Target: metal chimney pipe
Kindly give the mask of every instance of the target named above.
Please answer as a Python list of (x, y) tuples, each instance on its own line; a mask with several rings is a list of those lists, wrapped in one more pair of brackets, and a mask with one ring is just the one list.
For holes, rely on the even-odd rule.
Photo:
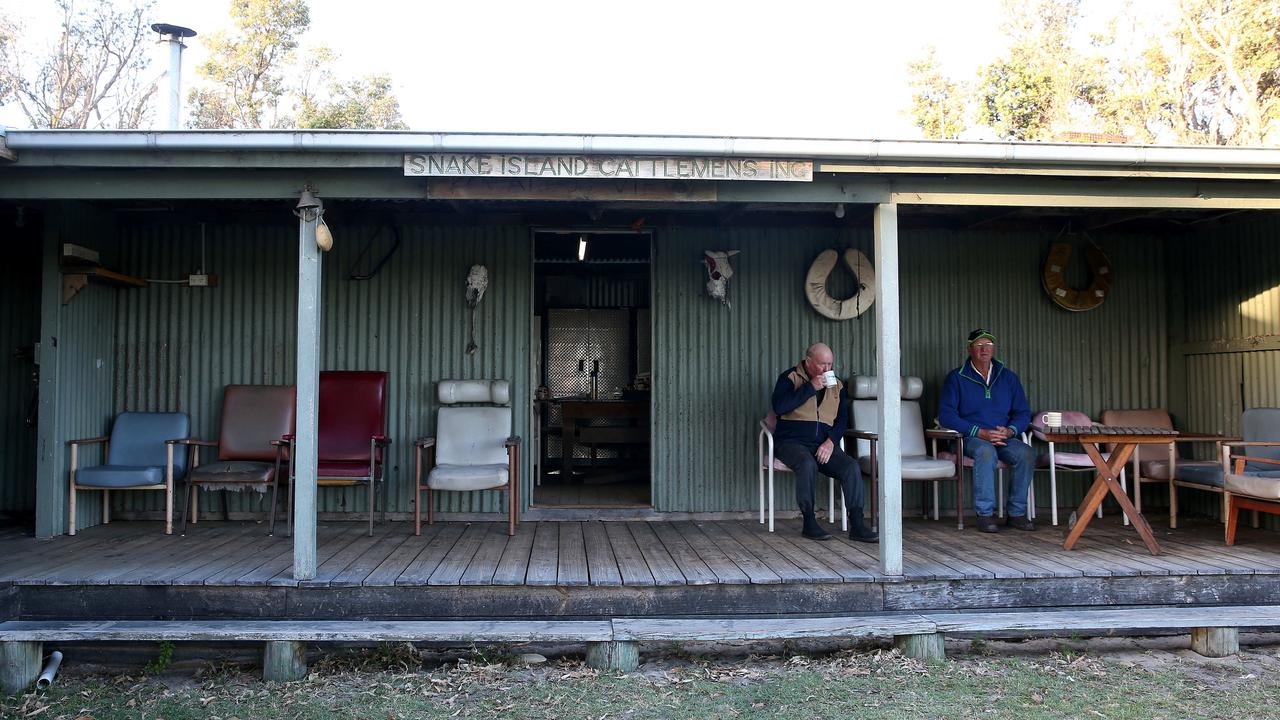
[(169, 43), (170, 58), (168, 74), (169, 82), (167, 97), (167, 121), (166, 128), (172, 130), (179, 129), (181, 109), (181, 64), (182, 52), (185, 47), (183, 38), (196, 36), (196, 32), (191, 29), (165, 23), (154, 23), (151, 28), (160, 35), (160, 41)]

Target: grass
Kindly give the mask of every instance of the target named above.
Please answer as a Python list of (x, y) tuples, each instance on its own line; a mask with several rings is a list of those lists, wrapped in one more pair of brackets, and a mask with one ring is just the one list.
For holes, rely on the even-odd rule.
[(528, 667), (513, 660), (483, 663), (474, 655), (439, 663), (408, 646), (388, 646), (327, 658), (315, 663), (307, 680), (280, 684), (262, 683), (255, 669), (212, 665), (194, 675), (68, 674), (43, 695), (30, 694), (0, 701), (0, 716), (18, 718), (164, 719), (385, 718), (511, 717), (568, 720), (579, 718), (837, 718), (870, 716), (896, 718), (969, 717), (1066, 718), (1280, 718), (1274, 699), (1280, 689), (1280, 648), (1255, 646), (1235, 658), (1212, 661), (1181, 651), (1133, 652), (1120, 658), (1091, 656), (1089, 650), (1025, 652), (1012, 643), (987, 641), (977, 654), (967, 652), (965, 642), (947, 646), (954, 659), (927, 665), (882, 648), (814, 656), (793, 653), (724, 659), (719, 655), (693, 655), (684, 647), (680, 657), (648, 658), (636, 674), (599, 673), (570, 657)]

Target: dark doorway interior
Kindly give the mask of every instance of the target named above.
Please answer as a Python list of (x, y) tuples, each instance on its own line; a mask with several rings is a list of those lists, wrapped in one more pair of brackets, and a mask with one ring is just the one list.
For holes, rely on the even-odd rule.
[(650, 235), (642, 232), (565, 231), (535, 232), (535, 362), (537, 386), (534, 408), (537, 468), (533, 504), (550, 507), (650, 507), (650, 481)]

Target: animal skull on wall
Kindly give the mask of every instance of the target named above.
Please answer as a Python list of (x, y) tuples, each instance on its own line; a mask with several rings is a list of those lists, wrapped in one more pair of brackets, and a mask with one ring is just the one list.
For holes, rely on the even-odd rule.
[(473, 308), (479, 303), (487, 289), (488, 283), (488, 273), (487, 268), (483, 265), (476, 264), (470, 267), (466, 280), (466, 300), (469, 307)]
[(729, 258), (739, 253), (739, 250), (721, 251), (704, 250), (705, 256), (702, 261), (707, 269), (709, 278), (706, 287), (708, 294), (731, 308), (731, 305), (727, 297), (727, 282), (733, 275), (733, 270), (729, 262)]

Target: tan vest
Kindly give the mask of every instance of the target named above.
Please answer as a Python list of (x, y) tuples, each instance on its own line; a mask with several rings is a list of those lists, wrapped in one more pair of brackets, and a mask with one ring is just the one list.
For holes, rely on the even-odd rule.
[[(839, 412), (840, 398), (845, 385), (838, 378), (836, 385), (826, 389), (822, 402), (819, 406), (816, 394), (794, 410), (784, 415), (779, 419), (793, 421), (820, 422), (833, 427)], [(811, 378), (806, 374), (803, 362), (792, 369), (788, 377), (797, 389), (802, 385), (810, 382)]]

